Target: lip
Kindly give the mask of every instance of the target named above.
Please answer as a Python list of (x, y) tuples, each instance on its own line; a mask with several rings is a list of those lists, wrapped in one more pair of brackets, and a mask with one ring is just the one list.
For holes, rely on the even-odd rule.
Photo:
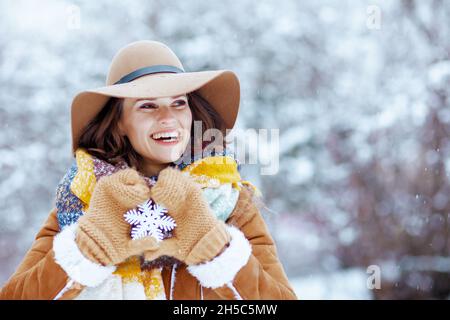
[(177, 144), (181, 141), (179, 140), (178, 140), (171, 142), (166, 142), (162, 140), (156, 140), (152, 138), (152, 140), (156, 143), (160, 145), (167, 146), (172, 146)]
[(169, 129), (158, 131), (156, 131), (150, 134), (150, 136), (155, 135), (153, 134), (164, 133), (171, 132), (175, 131), (179, 133), (180, 135), (180, 133), (179, 129), (175, 128), (171, 128), (173, 129)]
[[(178, 129), (172, 128), (174, 129), (169, 129), (158, 131), (156, 131), (150, 134), (150, 138), (156, 143), (163, 146), (173, 146), (179, 143), (180, 142), (182, 137), (181, 133)], [(178, 134), (178, 138), (176, 141), (168, 142), (167, 142), (163, 140), (157, 140), (152, 137), (154, 134), (170, 132), (174, 132), (175, 130)]]

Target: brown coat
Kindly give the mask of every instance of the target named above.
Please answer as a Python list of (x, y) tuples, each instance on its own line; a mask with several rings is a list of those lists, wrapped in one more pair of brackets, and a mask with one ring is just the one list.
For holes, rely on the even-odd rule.
[[(289, 283), (282, 266), (277, 256), (276, 248), (265, 223), (253, 199), (250, 189), (242, 187), (237, 204), (227, 223), (240, 229), (251, 244), (252, 253), (246, 265), (238, 271), (233, 281), (233, 285), (242, 299), (296, 299), (295, 293)], [(0, 299), (54, 299), (70, 280), (65, 271), (55, 262), (53, 248), (53, 238), (59, 231), (56, 215), (56, 209), (53, 209), (43, 227), (37, 235), (34, 243), (15, 272), (1, 290)], [(203, 293), (203, 299), (235, 299), (235, 294), (227, 285), (214, 289), (202, 287), (199, 282), (182, 264), (176, 271), (176, 278), (173, 289), (173, 299), (200, 299)], [(166, 295), (170, 298), (171, 268), (165, 268), (162, 273)], [(83, 287), (77, 284), (62, 295), (61, 299), (71, 299), (77, 296)]]

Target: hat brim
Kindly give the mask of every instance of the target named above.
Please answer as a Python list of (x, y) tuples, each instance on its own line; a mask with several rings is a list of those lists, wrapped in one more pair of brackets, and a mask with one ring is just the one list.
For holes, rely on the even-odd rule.
[(145, 98), (155, 98), (173, 96), (190, 93), (197, 90), (202, 97), (210, 103), (223, 119), (227, 129), (232, 129), (235, 123), (239, 109), (240, 95), (240, 88), (239, 81), (235, 73), (229, 70), (218, 70), (214, 71), (208, 71), (177, 73), (162, 73), (149, 75), (141, 77), (131, 82), (116, 85), (112, 85), (84, 91), (77, 94), (73, 100), (71, 108), (72, 146), (72, 150), (74, 153), (78, 146), (78, 141), (83, 130), (88, 123), (96, 116), (111, 97), (140, 99)]

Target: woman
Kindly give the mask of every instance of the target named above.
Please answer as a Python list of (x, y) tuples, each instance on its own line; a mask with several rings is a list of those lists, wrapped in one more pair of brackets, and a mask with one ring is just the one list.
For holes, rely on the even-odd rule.
[[(239, 105), (239, 83), (235, 73), (225, 70), (186, 73), (177, 56), (164, 44), (154, 41), (138, 41), (123, 47), (113, 59), (106, 82), (107, 86), (78, 94), (72, 104), (72, 136), (74, 163), (58, 186), (55, 206), (25, 258), (1, 291), (1, 299), (296, 299), (277, 256), (275, 245), (255, 203), (257, 189), (240, 177), (237, 162), (226, 150), (226, 143), (215, 134), (214, 144), (202, 144), (202, 136), (212, 129), (224, 134), (235, 124)], [(195, 132), (194, 121), (200, 121), (200, 135)]]

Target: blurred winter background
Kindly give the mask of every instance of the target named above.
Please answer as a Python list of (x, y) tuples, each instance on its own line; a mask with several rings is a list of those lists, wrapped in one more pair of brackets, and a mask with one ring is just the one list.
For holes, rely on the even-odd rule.
[(187, 70), (232, 69), (240, 76), (242, 91), (241, 110), (237, 128), (280, 128), (280, 170), (274, 175), (259, 175), (259, 165), (244, 165), (244, 175), (262, 190), (268, 209), (265, 215), (278, 247), (280, 257), (300, 299), (339, 299), (450, 298), (450, 105), (450, 2), (443, 0), (415, 1), (341, 1), (309, 0), (171, 1), (145, 0), (123, 1), (0, 1), (0, 286), (4, 283), (19, 264), (53, 205), (56, 186), (71, 162), (69, 112), (71, 100), (77, 91), (103, 85), (109, 63), (116, 50), (131, 41), (149, 39), (165, 42), (177, 53)]

